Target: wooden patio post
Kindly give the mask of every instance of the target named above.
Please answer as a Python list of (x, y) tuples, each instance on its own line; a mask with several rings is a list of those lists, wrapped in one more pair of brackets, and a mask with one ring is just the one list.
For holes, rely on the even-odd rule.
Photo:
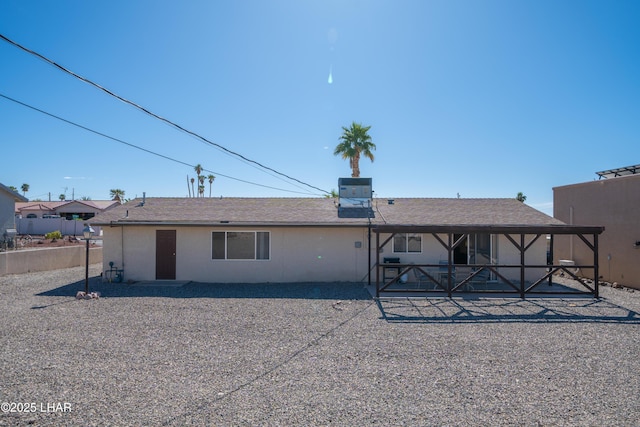
[(520, 275), (521, 288), (520, 293), (521, 298), (524, 299), (525, 297), (525, 236), (521, 231), (520, 236), (520, 252), (521, 256), (520, 263), (521, 263), (520, 270), (521, 270)]
[(376, 284), (376, 298), (379, 298), (379, 290), (380, 276), (379, 278), (380, 272), (379, 262), (380, 254), (380, 245), (379, 247), (380, 239), (380, 235), (379, 230), (376, 230)]
[(593, 249), (594, 255), (594, 283), (595, 287), (594, 290), (595, 294), (595, 298), (599, 298), (599, 264), (598, 266), (599, 261), (598, 240), (598, 234), (594, 233), (593, 235), (594, 251)]
[(453, 251), (452, 247), (453, 243), (453, 235), (450, 231), (448, 234), (448, 264), (447, 285), (447, 289), (448, 297), (451, 298), (452, 296), (452, 290), (453, 256)]

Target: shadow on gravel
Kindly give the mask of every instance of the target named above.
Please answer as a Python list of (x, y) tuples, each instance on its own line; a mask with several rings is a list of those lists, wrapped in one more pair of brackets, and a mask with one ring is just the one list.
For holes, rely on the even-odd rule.
[[(91, 279), (89, 288), (90, 292), (99, 292), (102, 298), (151, 297), (176, 298), (251, 298), (255, 299), (266, 298), (299, 299), (359, 300), (370, 300), (371, 296), (362, 283), (302, 283), (280, 284), (271, 283), (261, 284), (224, 284), (189, 282), (149, 282), (128, 284), (118, 283), (103, 283), (96, 277)], [(74, 297), (78, 291), (84, 291), (84, 280), (72, 283), (37, 294), (37, 296), (63, 296)]]
[(561, 323), (568, 322), (640, 324), (640, 314), (634, 311), (601, 299), (568, 297), (538, 298), (529, 297), (525, 300), (509, 298), (497, 298), (463, 297), (461, 298), (425, 298), (419, 299), (403, 298), (378, 300), (377, 304), (384, 320), (391, 323), (508, 323), (512, 322), (543, 323)]

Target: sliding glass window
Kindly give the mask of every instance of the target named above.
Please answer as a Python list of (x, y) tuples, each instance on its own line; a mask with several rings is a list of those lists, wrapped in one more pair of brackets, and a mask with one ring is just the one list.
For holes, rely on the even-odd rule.
[(270, 232), (240, 231), (217, 231), (212, 233), (212, 259), (241, 260), (270, 260)]

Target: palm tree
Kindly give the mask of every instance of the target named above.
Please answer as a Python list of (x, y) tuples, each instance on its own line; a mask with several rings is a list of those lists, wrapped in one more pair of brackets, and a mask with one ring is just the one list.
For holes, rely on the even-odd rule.
[(214, 182), (215, 178), (216, 177), (212, 174), (209, 174), (207, 177), (208, 181), (210, 185), (209, 197), (211, 197), (211, 193), (212, 183)]
[(125, 191), (120, 189), (111, 189), (110, 192), (110, 196), (112, 200), (122, 203), (124, 199)]
[(194, 187), (195, 178), (191, 177), (190, 179), (192, 192), (193, 197), (197, 196), (196, 195)]
[(517, 200), (524, 203), (525, 202), (527, 197), (521, 192), (518, 192), (517, 196), (516, 197)]
[(199, 188), (198, 193), (199, 197), (204, 197), (204, 192), (205, 188), (204, 184), (205, 180), (205, 176), (204, 175), (200, 175), (198, 176)]
[[(203, 167), (200, 165), (202, 164), (198, 164), (194, 167), (194, 171), (195, 171), (197, 175), (196, 179), (199, 184), (203, 184), (203, 177), (201, 177), (201, 174), (203, 170)], [(200, 189), (199, 188), (198, 194), (200, 193)], [(195, 194), (194, 192), (194, 196), (195, 198)]]
[(23, 196), (27, 195), (26, 194), (26, 192), (28, 192), (30, 187), (29, 184), (24, 183), (23, 185), (22, 183), (21, 189), (23, 193)]
[(59, 195), (59, 200), (61, 201), (65, 201), (66, 197), (67, 196), (63, 193)]
[(8, 188), (12, 191), (17, 193), (18, 191), (18, 189), (14, 186), (9, 186)]
[(331, 192), (324, 195), (325, 198), (338, 198), (339, 196), (339, 195), (334, 188), (333, 190), (332, 188)]
[(349, 159), (351, 170), (352, 168), (352, 177), (359, 177), (360, 173), (359, 162), (362, 155), (374, 162), (374, 156), (372, 152), (376, 147), (368, 133), (371, 126), (364, 126), (353, 121), (350, 128), (342, 127), (343, 133), (340, 137), (341, 142), (337, 145), (334, 151), (334, 155), (340, 155), (344, 159)]

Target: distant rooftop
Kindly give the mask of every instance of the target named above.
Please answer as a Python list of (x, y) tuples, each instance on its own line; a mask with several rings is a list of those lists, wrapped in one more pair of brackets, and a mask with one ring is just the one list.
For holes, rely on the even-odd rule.
[(599, 179), (605, 178), (605, 179), (635, 174), (640, 173), (640, 165), (633, 165), (635, 166), (630, 166), (597, 172), (596, 173), (599, 177)]

